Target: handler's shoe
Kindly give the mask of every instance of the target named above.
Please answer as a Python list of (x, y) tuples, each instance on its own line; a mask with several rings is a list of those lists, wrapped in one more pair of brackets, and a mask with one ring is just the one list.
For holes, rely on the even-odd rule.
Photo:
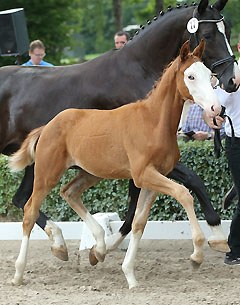
[(240, 257), (234, 256), (229, 253), (227, 253), (224, 260), (224, 264), (231, 265), (240, 265)]
[(228, 209), (228, 208), (232, 203), (235, 198), (236, 200), (237, 195), (237, 191), (234, 185), (233, 185), (230, 190), (226, 193), (223, 199), (222, 206), (223, 209)]

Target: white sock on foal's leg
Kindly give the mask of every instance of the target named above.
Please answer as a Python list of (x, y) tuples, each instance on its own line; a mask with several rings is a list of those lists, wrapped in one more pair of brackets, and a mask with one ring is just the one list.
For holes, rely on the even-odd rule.
[(53, 243), (51, 247), (52, 254), (61, 260), (66, 261), (68, 260), (68, 252), (66, 244), (62, 234), (62, 230), (52, 221), (51, 220), (47, 220), (47, 224), (44, 229), (47, 234), (48, 235), (50, 240), (54, 242)]

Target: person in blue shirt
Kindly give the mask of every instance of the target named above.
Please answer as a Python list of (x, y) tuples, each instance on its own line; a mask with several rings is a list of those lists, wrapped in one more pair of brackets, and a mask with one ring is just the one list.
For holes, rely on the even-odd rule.
[(31, 42), (29, 48), (29, 53), (30, 59), (25, 63), (21, 65), (24, 66), (52, 66), (54, 65), (50, 63), (43, 60), (46, 54), (45, 51), (45, 47), (42, 41), (40, 40), (35, 40)]
[[(202, 115), (203, 113), (203, 109), (198, 105), (194, 103), (190, 105), (187, 116), (186, 120), (182, 127), (182, 131), (185, 135), (189, 137), (189, 139), (203, 141), (209, 139), (213, 139), (214, 135), (214, 130), (210, 127), (207, 124), (204, 120)], [(224, 128), (221, 128), (220, 133), (221, 137), (223, 138), (225, 134), (224, 133)]]

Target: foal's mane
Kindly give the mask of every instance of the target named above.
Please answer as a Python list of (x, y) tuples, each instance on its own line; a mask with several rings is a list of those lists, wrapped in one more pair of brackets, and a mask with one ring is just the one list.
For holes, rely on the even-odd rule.
[[(161, 82), (163, 77), (167, 77), (169, 75), (170, 71), (170, 67), (172, 67), (174, 69), (174, 73), (173, 76), (176, 73), (179, 65), (180, 57), (178, 56), (166, 66), (158, 80), (156, 80), (151, 90), (150, 90), (146, 96), (143, 100), (146, 100), (154, 91), (160, 82)], [(172, 72), (172, 69), (171, 70)]]

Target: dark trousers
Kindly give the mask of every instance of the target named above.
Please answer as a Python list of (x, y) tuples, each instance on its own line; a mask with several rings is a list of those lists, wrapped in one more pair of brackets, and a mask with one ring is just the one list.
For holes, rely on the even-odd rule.
[[(226, 154), (228, 161), (228, 163), (233, 179), (235, 185), (239, 196), (240, 192), (240, 138), (236, 138), (226, 137)], [(229, 246), (231, 250), (231, 253), (234, 255), (240, 256), (240, 199), (238, 199), (238, 203), (234, 214), (232, 220), (230, 228), (230, 233), (228, 239)]]

